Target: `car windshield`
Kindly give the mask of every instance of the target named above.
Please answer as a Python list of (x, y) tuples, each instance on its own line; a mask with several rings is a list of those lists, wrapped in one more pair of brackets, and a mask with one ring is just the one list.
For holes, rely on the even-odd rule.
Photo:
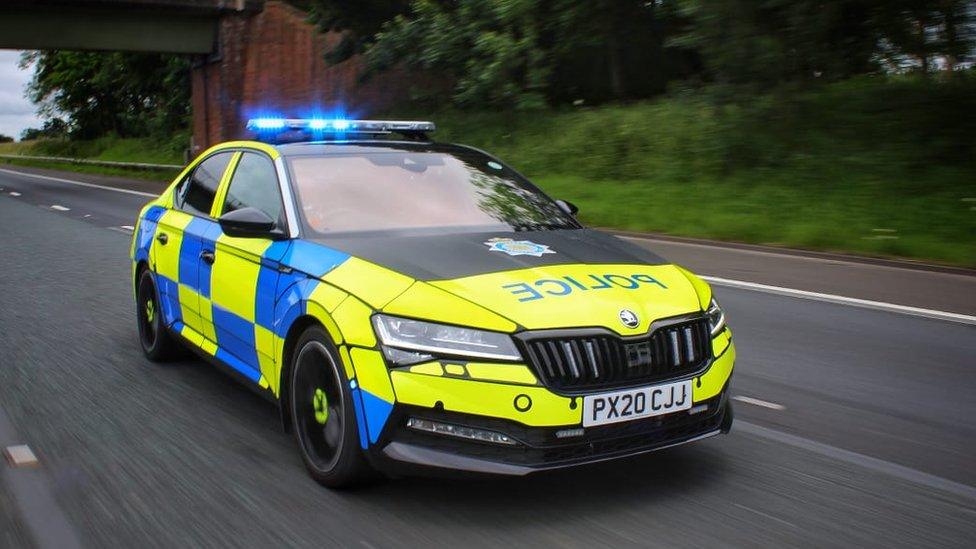
[(578, 224), (551, 199), (512, 170), (485, 155), (472, 151), (430, 152), (395, 149), (388, 151), (353, 152), (312, 156), (293, 156), (288, 159), (306, 229), (321, 235), (352, 232), (401, 231), (413, 232), (468, 231), (511, 231), (579, 228)]

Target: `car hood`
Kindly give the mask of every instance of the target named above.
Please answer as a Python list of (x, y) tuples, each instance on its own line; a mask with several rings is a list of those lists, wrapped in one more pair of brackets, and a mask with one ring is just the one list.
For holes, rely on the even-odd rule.
[[(529, 329), (577, 327), (605, 327), (623, 335), (645, 333), (653, 320), (700, 311), (701, 303), (694, 286), (684, 272), (651, 252), (618, 238), (593, 229), (507, 233), (473, 233), (420, 236), (363, 236), (322, 239), (318, 243), (424, 283), (415, 286), (400, 299), (380, 308), (402, 314), (446, 322), (469, 324), (468, 318), (482, 318), (471, 307), (503, 317), (516, 325)], [(433, 297), (431, 288), (452, 298)], [(433, 299), (439, 304), (435, 307), (429, 306)], [(427, 298), (419, 299), (421, 290)]]

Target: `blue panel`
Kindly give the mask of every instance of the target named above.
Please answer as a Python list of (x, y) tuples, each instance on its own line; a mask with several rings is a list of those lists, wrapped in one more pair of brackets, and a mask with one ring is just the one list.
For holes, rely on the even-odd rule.
[(273, 331), (274, 325), (275, 301), (279, 274), (277, 270), (262, 266), (259, 271), (255, 297), (255, 307), (254, 316), (256, 324)]
[(289, 250), (293, 241), (289, 240), (279, 240), (273, 242), (264, 252), (263, 257), (275, 261), (280, 262), (285, 255)]
[(166, 208), (159, 206), (153, 206), (147, 209), (143, 217), (144, 220), (150, 221), (155, 223), (165, 212)]
[(369, 446), (366, 428), (366, 420), (364, 414), (363, 405), (361, 399), (361, 390), (355, 387), (351, 392), (355, 411), (357, 419), (357, 424), (361, 448), (365, 449)]
[(149, 252), (157, 226), (157, 222), (143, 219), (138, 224), (138, 233), (136, 236), (135, 261), (148, 261), (149, 257)]
[(287, 335), (287, 331), (296, 318), (305, 313), (304, 302), (310, 291), (308, 287), (312, 281), (297, 273), (281, 274), (278, 280), (278, 290), (279, 294), (275, 302), (273, 328), (275, 334), (283, 338)]
[(254, 337), (254, 325), (250, 322), (229, 311), (216, 305), (212, 305), (212, 316), (219, 347), (236, 356), (246, 364), (255, 369), (259, 369), (259, 365)]
[[(202, 221), (194, 226), (194, 231), (203, 231), (200, 237), (201, 243), (201, 251), (206, 250), (206, 251), (215, 252), (216, 239), (223, 233), (218, 224), (213, 222), (198, 220)], [(206, 299), (210, 299), (211, 295), (211, 286), (212, 266), (202, 260), (198, 262), (199, 266), (198, 281), (198, 292)], [(197, 220), (190, 224), (192, 227)]]
[(260, 373), (256, 370), (250, 367), (233, 355), (218, 348), (215, 357), (219, 360), (245, 376), (253, 382), (258, 382), (260, 378)]
[(186, 227), (184, 230), (184, 234), (192, 235), (200, 239), (203, 239), (208, 237), (214, 229), (214, 227), (220, 227), (214, 222), (198, 217), (194, 217)]
[(160, 297), (164, 323), (169, 325), (177, 319), (181, 317), (178, 290), (178, 284), (166, 277), (155, 273), (155, 280)]
[(359, 389), (363, 406), (363, 410), (366, 420), (370, 444), (375, 443), (392, 411), (393, 405), (380, 398), (373, 395), (367, 391)]
[(282, 257), (281, 262), (290, 267), (316, 277), (321, 277), (346, 261), (351, 256), (343, 252), (302, 240), (295, 240)]
[(201, 241), (197, 238), (192, 236), (184, 232), (180, 249), (179, 266), (179, 282), (192, 288), (199, 291), (198, 284), (199, 262), (200, 264)]

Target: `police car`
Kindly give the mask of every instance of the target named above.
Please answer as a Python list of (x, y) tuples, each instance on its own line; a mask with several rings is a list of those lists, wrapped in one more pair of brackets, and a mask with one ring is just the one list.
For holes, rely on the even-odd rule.
[(435, 129), (430, 122), (268, 119), (249, 121), (256, 140), (221, 143), (200, 155), (139, 215), (131, 250), (139, 336), (146, 357), (159, 362), (189, 348), (277, 403), (311, 476), (325, 486), (347, 486), (377, 470), (393, 474), (439, 470), (515, 475), (629, 456), (728, 432), (733, 418), (727, 391), (735, 357), (731, 333), (708, 285), (695, 275), (634, 244), (580, 225), (572, 203), (552, 199), (501, 160), (471, 147), (433, 142), (426, 136)]

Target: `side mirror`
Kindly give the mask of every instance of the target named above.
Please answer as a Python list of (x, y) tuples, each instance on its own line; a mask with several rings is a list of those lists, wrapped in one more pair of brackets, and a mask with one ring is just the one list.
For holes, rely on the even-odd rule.
[(571, 202), (559, 199), (555, 201), (558, 206), (566, 213), (575, 217), (579, 210), (579, 209), (576, 205)]
[(283, 239), (284, 235), (280, 230), (275, 228), (275, 221), (262, 211), (252, 207), (246, 207), (241, 209), (235, 210), (221, 216), (218, 220), (220, 226), (224, 233), (231, 237)]

